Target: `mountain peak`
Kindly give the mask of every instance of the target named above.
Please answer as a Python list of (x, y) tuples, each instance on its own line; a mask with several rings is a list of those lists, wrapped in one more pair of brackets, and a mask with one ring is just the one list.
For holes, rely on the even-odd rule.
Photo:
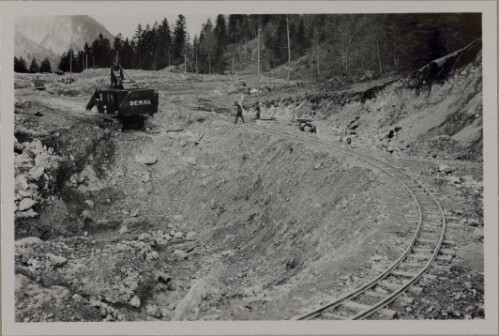
[[(24, 16), (18, 19), (15, 26), (16, 36), (15, 42), (16, 46), (16, 56), (24, 56), (27, 60), (31, 58), (29, 54), (36, 55), (43, 53), (43, 50), (48, 51), (56, 55), (60, 55), (65, 52), (70, 48), (77, 50), (81, 50), (85, 42), (91, 43), (94, 40), (101, 34), (106, 38), (112, 40), (114, 37), (106, 28), (92, 17), (85, 15), (62, 15), (58, 16)], [(48, 57), (52, 55), (48, 54), (37, 57)]]

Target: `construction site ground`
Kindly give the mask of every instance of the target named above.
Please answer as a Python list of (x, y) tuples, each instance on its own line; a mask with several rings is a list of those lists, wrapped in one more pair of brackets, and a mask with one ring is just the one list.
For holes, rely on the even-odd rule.
[[(456, 242), (456, 255), (448, 261), (449, 272), (429, 271), (433, 276), (420, 279), (421, 293), (411, 294), (412, 304), (392, 303), (400, 319), (483, 319), (483, 198), (481, 144), (471, 139), (468, 147), (449, 139), (439, 150), (434, 128), (417, 121), (440, 124), (446, 113), (404, 121), (428, 136), (414, 139), (401, 130), (393, 141), (380, 140), (403, 116), (392, 112), (395, 106), (421, 103), (418, 111), (425, 111), (424, 102), (397, 100), (385, 91), (386, 99), (377, 98), (362, 105), (343, 94), (343, 101), (331, 103), (336, 97), (323, 97), (323, 103), (313, 101), (312, 90), (282, 79), (262, 78), (260, 100), (264, 103), (262, 117), (269, 120), (256, 122), (251, 104), (257, 100), (256, 78), (248, 76), (197, 75), (160, 71), (129, 71), (141, 86), (159, 90), (159, 112), (140, 130), (118, 130), (117, 126), (84, 108), (105, 69), (74, 74), (75, 82), (64, 85), (58, 75), (45, 75), (46, 91), (37, 91), (31, 86), (32, 75), (16, 75), (15, 91), (16, 179), (16, 320), (25, 322), (58, 321), (187, 320), (268, 320), (289, 319), (324, 304), (371, 280), (400, 256), (414, 234), (415, 226), (402, 215), (416, 206), (404, 187), (376, 168), (345, 154), (332, 155), (316, 147), (272, 133), (273, 126), (303, 134), (292, 121), (301, 115), (297, 111), (329, 110), (329, 115), (314, 115), (318, 132), (309, 136), (346, 147), (343, 129), (356, 118), (361, 123), (349, 146), (397, 165), (433, 190), (450, 221), (461, 227), (447, 230), (446, 238)], [(235, 102), (244, 97), (245, 123), (234, 124)], [(371, 107), (390, 114), (372, 113)]]

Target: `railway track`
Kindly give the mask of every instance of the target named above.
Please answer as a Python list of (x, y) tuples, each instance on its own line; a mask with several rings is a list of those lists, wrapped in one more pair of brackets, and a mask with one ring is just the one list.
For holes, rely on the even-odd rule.
[[(307, 313), (293, 318), (297, 320), (324, 319), (330, 320), (361, 319), (377, 314), (382, 319), (396, 318), (397, 311), (384, 308), (397, 299), (411, 302), (411, 298), (402, 294), (418, 287), (413, 287), (430, 267), (439, 253), (446, 254), (452, 254), (454, 250), (440, 247), (447, 244), (452, 246), (452, 242), (443, 240), (446, 227), (445, 215), (441, 206), (431, 192), (415, 179), (394, 165), (369, 155), (348, 148), (342, 147), (313, 138), (309, 136), (299, 135), (273, 127), (266, 127), (274, 134), (322, 147), (326, 151), (346, 154), (361, 160), (385, 173), (404, 186), (416, 202), (417, 206), (417, 212), (405, 214), (407, 221), (417, 224), (415, 232), (409, 244), (400, 257), (396, 260), (384, 271), (369, 282), (337, 299)], [(246, 124), (250, 127), (261, 131), (261, 128), (254, 125)]]

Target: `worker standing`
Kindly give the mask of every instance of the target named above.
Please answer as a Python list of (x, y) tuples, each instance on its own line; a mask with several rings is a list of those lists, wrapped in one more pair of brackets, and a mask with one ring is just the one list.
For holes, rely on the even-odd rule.
[(259, 120), (260, 118), (261, 112), (261, 108), (258, 100), (255, 105), (257, 106), (255, 106), (256, 114), (256, 119)]
[(239, 118), (241, 118), (243, 123), (244, 123), (243, 113), (243, 109), (241, 104), (240, 103), (236, 101), (234, 104), (236, 107), (236, 118), (234, 123), (236, 124)]
[(123, 71), (121, 67), (118, 63), (114, 63), (111, 67), (111, 80), (112, 88), (115, 89), (124, 89), (123, 83), (124, 77)]

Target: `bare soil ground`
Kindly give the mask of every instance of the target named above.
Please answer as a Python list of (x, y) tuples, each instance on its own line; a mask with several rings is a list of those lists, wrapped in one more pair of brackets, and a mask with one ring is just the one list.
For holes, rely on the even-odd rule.
[[(331, 155), (303, 143), (277, 136), (263, 126), (257, 130), (233, 122), (233, 103), (257, 83), (253, 77), (205, 76), (167, 72), (129, 71), (140, 84), (160, 91), (160, 112), (141, 130), (119, 131), (84, 107), (105, 70), (74, 75), (76, 82), (64, 85), (56, 75), (47, 75), (46, 91), (32, 89), (30, 75), (17, 75), (16, 84), (16, 319), (20, 321), (221, 320), (288, 319), (327, 302), (369, 281), (396, 259), (407, 246), (416, 226), (401, 215), (417, 207), (403, 187), (375, 168), (343, 154)], [(396, 99), (397, 89), (390, 88), (358, 111), (361, 103), (347, 94), (319, 102), (296, 84), (264, 77), (261, 99), (264, 104), (263, 117), (276, 117), (275, 124), (300, 132), (291, 121), (299, 115), (312, 115), (318, 126), (318, 138), (343, 140), (342, 130), (358, 115), (352, 146), (378, 155), (399, 166), (434, 189), (451, 221), (460, 224), (460, 229), (449, 230), (447, 238), (456, 241), (456, 256), (445, 262), (451, 270), (420, 280), (424, 291), (413, 295), (413, 305), (392, 304), (402, 319), (483, 318), (483, 229), (481, 152), (467, 153), (482, 146), (470, 128), (467, 136), (454, 140), (466, 154), (452, 155), (454, 149), (443, 148), (433, 155), (433, 146), (421, 145), (444, 133), (442, 122), (450, 118), (449, 113), (430, 114), (430, 106), (413, 106), (414, 114), (393, 116), (391, 110), (405, 111), (406, 98)], [(436, 89), (418, 103), (442, 107), (445, 103), (432, 96), (466, 84), (473, 96), (482, 92), (473, 78)], [(382, 138), (396, 124), (418, 126), (420, 130), (388, 138)], [(245, 113), (246, 122), (255, 123), (251, 107)], [(462, 123), (466, 127), (482, 128), (480, 122)], [(244, 101), (248, 106), (257, 100), (251, 93)], [(457, 97), (449, 106), (462, 106)], [(481, 109), (474, 118), (481, 120)]]

